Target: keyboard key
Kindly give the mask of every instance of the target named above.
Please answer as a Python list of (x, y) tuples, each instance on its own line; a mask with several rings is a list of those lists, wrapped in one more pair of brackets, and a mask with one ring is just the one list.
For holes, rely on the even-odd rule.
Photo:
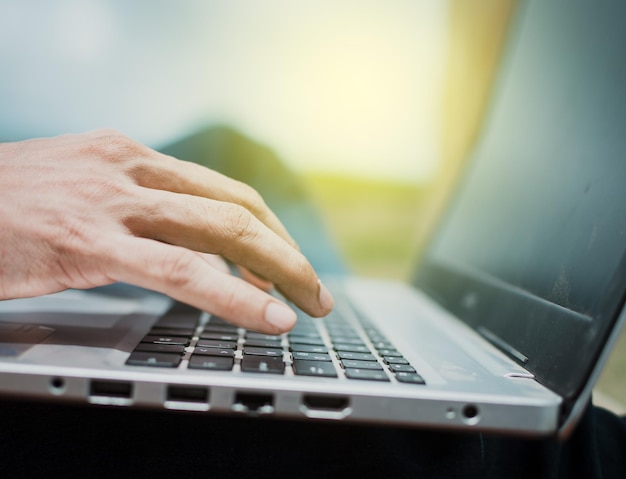
[(400, 352), (393, 348), (385, 348), (383, 349), (377, 349), (379, 353), (383, 356), (390, 356), (401, 357), (402, 355)]
[(249, 355), (243, 357), (241, 364), (241, 370), (244, 372), (264, 373), (273, 374), (284, 374), (285, 365), (281, 357), (255, 356)]
[(376, 358), (372, 354), (364, 353), (358, 353), (347, 351), (338, 351), (337, 356), (341, 359), (350, 359), (366, 361), (376, 361)]
[(179, 345), (186, 346), (189, 344), (189, 340), (183, 337), (161, 336), (155, 336), (149, 335), (144, 337), (141, 341), (142, 343), (165, 344)]
[(192, 353), (205, 356), (216, 356), (233, 357), (235, 353), (235, 350), (230, 348), (213, 348), (215, 347), (208, 348), (200, 347), (196, 347)]
[(177, 354), (150, 352), (135, 351), (130, 355), (126, 362), (127, 365), (138, 366), (163, 367), (176, 368), (180, 363), (182, 356)]
[(293, 363), (294, 373), (297, 375), (311, 376), (326, 377), (337, 377), (337, 373), (332, 362), (301, 360), (294, 360)]
[(386, 374), (382, 371), (372, 370), (368, 369), (352, 368), (347, 368), (345, 371), (346, 377), (350, 379), (368, 380), (379, 381), (390, 381)]
[(214, 325), (208, 324), (203, 328), (203, 333), (216, 333), (229, 334), (236, 335), (238, 331), (237, 327), (230, 325)]
[(281, 340), (266, 340), (250, 339), (245, 341), (245, 346), (257, 347), (266, 348), (281, 348)]
[(388, 364), (402, 364), (407, 365), (410, 363), (406, 359), (402, 357), (388, 356), (384, 356), (384, 362)]
[(415, 373), (416, 371), (411, 365), (397, 364), (390, 364), (389, 367), (393, 372), (398, 372)]
[(322, 346), (325, 344), (321, 337), (309, 337), (293, 336), (289, 335), (289, 340), (291, 344), (298, 344), (315, 345)]
[(185, 351), (185, 346), (179, 345), (166, 344), (144, 343), (140, 343), (135, 349), (134, 351), (153, 352), (173, 353), (182, 355)]
[(174, 336), (191, 338), (194, 334), (195, 329), (185, 328), (178, 329), (176, 328), (153, 328), (147, 335), (160, 336)]
[(334, 344), (335, 343), (348, 345), (351, 345), (364, 346), (364, 342), (359, 338), (341, 337), (333, 337), (331, 338)]
[(346, 359), (341, 361), (342, 366), (347, 369), (348, 368), (366, 369), (377, 370), (383, 370), (383, 368), (378, 362), (372, 361), (368, 361), (352, 360)]
[(278, 357), (282, 358), (283, 354), (283, 349), (273, 348), (256, 347), (248, 346), (244, 346), (243, 355), (261, 356)]
[(292, 352), (292, 356), (294, 360), (301, 360), (322, 361), (331, 361), (331, 358), (329, 354), (319, 353), (301, 352)]
[(370, 349), (365, 345), (354, 345), (350, 344), (336, 343), (338, 344), (334, 344), (334, 348), (338, 351), (342, 351), (362, 353), (370, 353)]
[(387, 349), (394, 349), (395, 347), (393, 344), (387, 341), (373, 341), (373, 344), (376, 349), (380, 351), (380, 350)]
[(313, 329), (297, 330), (294, 328), (288, 335), (289, 338), (320, 338), (319, 331), (318, 333), (317, 329)]
[(188, 367), (191, 369), (199, 369), (221, 371), (231, 371), (234, 364), (234, 359), (231, 357), (223, 357), (199, 355), (192, 355), (189, 361)]
[(277, 341), (281, 341), (282, 337), (279, 335), (271, 335), (260, 333), (247, 331), (244, 338), (249, 339), (270, 340)]
[(201, 340), (210, 340), (223, 341), (238, 342), (238, 334), (227, 333), (211, 332), (203, 332), (200, 337)]
[(328, 353), (328, 348), (324, 346), (307, 345), (299, 344), (292, 344), (289, 349), (294, 352), (299, 352), (322, 353)]
[(233, 349), (237, 349), (237, 343), (232, 341), (207, 340), (199, 340), (196, 347), (207, 348)]
[(328, 328), (328, 332), (331, 337), (337, 337), (356, 338), (360, 338), (360, 337), (357, 332), (351, 329), (341, 328)]
[(226, 332), (236, 333), (239, 327), (231, 323), (226, 321), (221, 318), (214, 316), (212, 316), (206, 324), (205, 327), (205, 331)]
[(402, 372), (397, 372), (396, 375), (396, 379), (400, 382), (406, 383), (419, 384), (424, 385), (425, 383), (424, 379), (418, 374), (414, 373)]

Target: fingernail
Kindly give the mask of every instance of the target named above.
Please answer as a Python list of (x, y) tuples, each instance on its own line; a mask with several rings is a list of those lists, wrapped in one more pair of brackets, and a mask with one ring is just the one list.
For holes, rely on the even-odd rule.
[(331, 294), (321, 281), (322, 280), (318, 280), (319, 288), (319, 300), (320, 304), (325, 312), (328, 313), (331, 311), (334, 306), (334, 300)]
[(295, 312), (285, 305), (275, 302), (270, 302), (266, 308), (265, 313), (265, 320), (281, 330), (287, 330), (291, 329), (296, 321), (297, 317)]

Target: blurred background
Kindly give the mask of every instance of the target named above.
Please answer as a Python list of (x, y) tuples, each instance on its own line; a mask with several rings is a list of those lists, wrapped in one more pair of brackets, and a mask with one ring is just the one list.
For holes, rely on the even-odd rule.
[[(517, 5), (514, 0), (317, 0), (184, 0), (56, 0), (0, 0), (0, 140), (4, 141), (108, 127), (116, 128), (141, 142), (157, 147), (211, 124), (228, 124), (270, 147), (301, 177), (320, 209), (332, 237), (355, 273), (407, 280), (479, 130), (510, 21)], [(598, 394), (613, 409), (625, 412), (626, 341), (623, 337), (600, 383)]]

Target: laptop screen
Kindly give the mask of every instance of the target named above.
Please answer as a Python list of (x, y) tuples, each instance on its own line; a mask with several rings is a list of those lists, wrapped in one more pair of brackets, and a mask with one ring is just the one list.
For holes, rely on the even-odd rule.
[(538, 380), (567, 398), (572, 398), (583, 385), (622, 306), (626, 282), (626, 32), (621, 23), (626, 14), (626, 2), (567, 2), (545, 1), (524, 3), (519, 9), (482, 137), (469, 163), (467, 175), (417, 274), (417, 284), (536, 375)]

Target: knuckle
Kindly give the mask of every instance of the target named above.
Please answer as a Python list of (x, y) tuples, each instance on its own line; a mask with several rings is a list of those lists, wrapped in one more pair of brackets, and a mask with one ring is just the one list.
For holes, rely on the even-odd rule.
[(263, 198), (259, 192), (255, 189), (245, 183), (239, 182), (239, 192), (240, 204), (245, 208), (250, 211), (255, 212), (261, 211), (265, 206), (265, 202)]
[(247, 209), (237, 204), (223, 203), (220, 207), (218, 214), (219, 220), (226, 239), (235, 242), (246, 240), (256, 235), (255, 230), (253, 217)]
[(90, 140), (84, 150), (88, 154), (97, 156), (109, 162), (118, 164), (128, 162), (146, 156), (148, 153), (149, 149), (143, 145), (120, 133), (113, 131), (105, 130), (100, 134)]
[(300, 253), (294, 250), (294, 254), (292, 256), (291, 265), (296, 277), (301, 278), (309, 283), (311, 277), (316, 276), (313, 269), (311, 265), (305, 257)]

